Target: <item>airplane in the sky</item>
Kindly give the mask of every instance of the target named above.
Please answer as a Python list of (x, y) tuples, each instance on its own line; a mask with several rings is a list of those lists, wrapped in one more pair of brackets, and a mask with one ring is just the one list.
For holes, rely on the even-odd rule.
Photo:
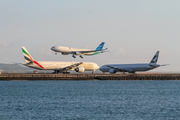
[(71, 71), (75, 70), (77, 72), (81, 72), (81, 73), (85, 71), (92, 71), (93, 74), (95, 70), (99, 68), (99, 67), (96, 63), (90, 62), (68, 62), (52, 61), (35, 61), (28, 52), (25, 47), (22, 47), (22, 51), (25, 59), (25, 63), (22, 63), (22, 65), (36, 69), (41, 70), (54, 70), (54, 73), (70, 73), (66, 71)]
[(103, 73), (108, 72), (112, 74), (113, 74), (117, 72), (121, 72), (125, 73), (126, 72), (130, 73), (141, 72), (151, 70), (161, 66), (165, 66), (168, 64), (163, 65), (160, 65), (156, 64), (158, 59), (159, 53), (159, 51), (157, 51), (150, 63), (138, 64), (110, 64), (104, 65), (101, 67), (100, 68), (100, 69)]
[(102, 42), (95, 50), (85, 49), (74, 48), (68, 47), (58, 46), (54, 46), (50, 49), (55, 52), (56, 55), (58, 51), (59, 52), (63, 53), (62, 54), (62, 55), (66, 55), (73, 54), (72, 57), (76, 58), (76, 56), (81, 56), (79, 57), (83, 58), (83, 55), (94, 55), (105, 52), (108, 48), (104, 49), (103, 50), (103, 45), (104, 47), (105, 42)]

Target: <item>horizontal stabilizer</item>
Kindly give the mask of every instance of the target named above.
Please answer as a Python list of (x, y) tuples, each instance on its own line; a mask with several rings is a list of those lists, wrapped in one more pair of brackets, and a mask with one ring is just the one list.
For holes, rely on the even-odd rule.
[(101, 49), (104, 51), (108, 49), (109, 48), (104, 48), (106, 49)]
[(166, 66), (171, 64), (165, 64), (163, 65), (159, 65), (162, 66)]

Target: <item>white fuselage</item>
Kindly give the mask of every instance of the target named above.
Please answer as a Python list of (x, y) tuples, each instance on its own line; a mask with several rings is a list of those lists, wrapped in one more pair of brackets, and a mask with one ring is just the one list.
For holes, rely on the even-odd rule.
[(68, 47), (58, 46), (54, 46), (50, 49), (53, 50), (55, 52), (60, 52), (64, 54), (64, 55), (73, 54), (74, 54), (75, 51), (81, 52), (80, 53), (80, 54), (85, 55), (91, 55), (101, 53), (101, 51), (91, 52), (81, 53), (83, 51), (94, 51), (91, 49), (83, 49)]
[[(130, 72), (134, 72), (139, 71), (137, 72), (147, 71), (158, 67), (160, 66), (156, 64), (156, 66), (151, 66), (148, 64), (107, 64), (109, 65), (104, 65), (99, 69), (103, 72), (109, 72), (110, 69), (114, 69), (106, 66), (110, 66), (115, 67), (121, 69), (122, 69), (128, 72), (129, 71)], [(122, 71), (118, 71), (116, 72), (120, 72)]]
[[(58, 62), (54, 61), (56, 62), (46, 61), (37, 61), (41, 66), (36, 65), (38, 64), (32, 63), (28, 65), (26, 65), (26, 66), (37, 69), (42, 70), (60, 70), (62, 67), (62, 69), (66, 67), (74, 64), (78, 63), (80, 62), (60, 62), (56, 61)], [(94, 71), (100, 67), (95, 63), (91, 62), (84, 62), (80, 65), (79, 66), (84, 68), (85, 71)], [(69, 69), (69, 70), (73, 70), (76, 68), (71, 68), (73, 69)]]
[(90, 51), (90, 49), (82, 49), (69, 47), (57, 46), (53, 46), (51, 49), (56, 52), (62, 52), (69, 53), (73, 51)]

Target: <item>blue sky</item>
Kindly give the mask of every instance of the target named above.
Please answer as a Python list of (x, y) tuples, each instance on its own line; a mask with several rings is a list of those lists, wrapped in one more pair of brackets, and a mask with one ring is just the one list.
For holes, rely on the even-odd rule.
[[(180, 18), (179, 14), (180, 8), (180, 1), (176, 0), (119, 0), (65, 0), (55, 0), (51, 1), (47, 0), (33, 0), (29, 1), (19, 0), (0, 0), (0, 57), (0, 63), (24, 62), (23, 56), (21, 50), (21, 46), (25, 46), (35, 60), (62, 61), (91, 61), (97, 63), (99, 66), (110, 63), (148, 63), (152, 58), (158, 49), (160, 52), (158, 63), (163, 64), (169, 63), (169, 66), (159, 68), (153, 71), (174, 72), (180, 72), (180, 33)], [(70, 56), (64, 56), (60, 54), (56, 55), (49, 49), (55, 45), (94, 49), (103, 41), (106, 42), (104, 46), (109, 48), (109, 52), (90, 57), (88, 56), (83, 59), (79, 58), (74, 59)]]

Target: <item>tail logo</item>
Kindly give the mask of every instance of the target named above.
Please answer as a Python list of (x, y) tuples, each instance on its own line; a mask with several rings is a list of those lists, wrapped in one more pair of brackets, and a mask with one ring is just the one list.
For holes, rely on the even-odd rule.
[(44, 69), (44, 67), (40, 65), (37, 61), (34, 61), (34, 60), (25, 48), (26, 47), (22, 47), (22, 50), (26, 63), (34, 63), (43, 69)]
[(154, 57), (151, 62), (156, 63), (158, 58), (156, 57), (158, 56), (154, 56)]
[(95, 49), (98, 51), (102, 50), (103, 46), (104, 46), (105, 42), (103, 42)]
[(22, 49), (24, 56), (25, 60), (30, 61), (28, 62), (33, 62), (34, 60), (33, 59), (27, 51), (23, 48)]
[(150, 63), (157, 63), (158, 58), (159, 54), (159, 51), (157, 51)]

